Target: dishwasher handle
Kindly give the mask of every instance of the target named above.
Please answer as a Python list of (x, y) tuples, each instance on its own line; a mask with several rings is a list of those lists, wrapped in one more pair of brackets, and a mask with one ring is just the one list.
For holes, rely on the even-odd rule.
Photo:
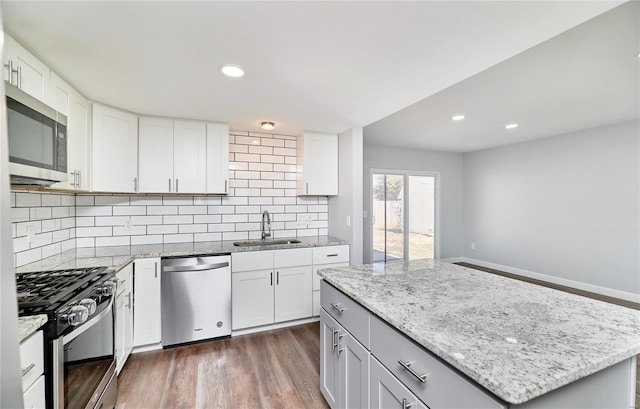
[(163, 267), (163, 272), (187, 272), (209, 270), (213, 270), (228, 267), (230, 262), (220, 262), (222, 263), (208, 264), (201, 264), (182, 266), (177, 266), (173, 267), (169, 266)]

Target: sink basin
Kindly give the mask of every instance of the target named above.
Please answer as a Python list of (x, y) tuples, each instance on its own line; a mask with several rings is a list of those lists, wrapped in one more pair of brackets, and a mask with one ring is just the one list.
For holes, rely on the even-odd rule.
[(268, 246), (279, 245), (294, 244), (301, 243), (301, 241), (296, 239), (283, 239), (281, 240), (257, 240), (243, 241), (233, 242), (234, 246), (242, 247), (247, 246)]

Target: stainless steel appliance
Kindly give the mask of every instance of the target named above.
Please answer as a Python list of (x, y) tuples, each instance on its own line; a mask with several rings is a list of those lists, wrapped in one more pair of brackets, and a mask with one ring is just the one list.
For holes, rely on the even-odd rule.
[(230, 255), (223, 256), (205, 256), (182, 258), (168, 258), (162, 260), (161, 298), (162, 302), (162, 343), (163, 347), (231, 335), (231, 284)]
[(53, 183), (67, 180), (67, 117), (11, 84), (5, 83), (7, 114), (7, 125), (9, 144), (9, 168), (12, 184), (30, 184), (49, 185)]
[(117, 397), (117, 381), (115, 373), (114, 326), (115, 311), (114, 304), (116, 284), (113, 270), (102, 267), (17, 274), (16, 280), (19, 315), (48, 314), (49, 320), (44, 328), (45, 344), (45, 395), (48, 409), (66, 408), (71, 409), (97, 408), (104, 409), (114, 408)]

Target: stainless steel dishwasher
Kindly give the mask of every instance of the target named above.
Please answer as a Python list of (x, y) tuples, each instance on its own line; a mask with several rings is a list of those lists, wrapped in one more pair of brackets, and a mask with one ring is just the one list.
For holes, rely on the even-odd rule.
[(162, 302), (162, 343), (163, 347), (231, 335), (231, 279), (230, 258), (229, 254), (221, 256), (203, 256), (180, 258), (167, 258), (162, 260), (161, 298)]

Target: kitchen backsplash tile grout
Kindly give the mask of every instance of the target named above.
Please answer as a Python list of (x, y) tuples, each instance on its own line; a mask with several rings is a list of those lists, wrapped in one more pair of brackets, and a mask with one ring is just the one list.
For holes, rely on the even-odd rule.
[(328, 235), (328, 197), (296, 197), (296, 147), (295, 136), (230, 131), (229, 192), (228, 196), (179, 195), (175, 194), (102, 194), (80, 193), (76, 194), (12, 191), (10, 200), (13, 220), (12, 227), (14, 250), (14, 264), (18, 267), (76, 247), (95, 247), (121, 245), (154, 244), (207, 241), (259, 239), (261, 215), (266, 209), (271, 214), (273, 237), (278, 238)]

